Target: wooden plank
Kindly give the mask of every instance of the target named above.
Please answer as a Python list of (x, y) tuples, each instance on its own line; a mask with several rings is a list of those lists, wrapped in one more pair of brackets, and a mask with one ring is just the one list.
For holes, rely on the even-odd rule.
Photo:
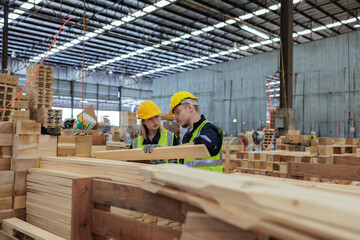
[(194, 158), (206, 158), (211, 157), (205, 145), (182, 145), (184, 146), (166, 147), (162, 147), (153, 149), (152, 153), (148, 154), (144, 153), (142, 149), (118, 150), (110, 151), (98, 152), (94, 152), (94, 156), (101, 159), (122, 160), (120, 161), (129, 160), (135, 161), (138, 160), (148, 160), (167, 159), (171, 159)]
[(0, 171), (0, 185), (7, 184), (14, 184), (14, 177), (15, 179), (14, 171)]
[(15, 135), (11, 134), (0, 134), (0, 146), (12, 146), (13, 144), (13, 136)]
[[(24, 221), (17, 218), (9, 218), (11, 219), (7, 219), (3, 220), (2, 224), (7, 228), (5, 229), (13, 229), (22, 233), (36, 240), (50, 240), (48, 239), (55, 240), (64, 240), (64, 239), (46, 231), (42, 229), (32, 225)], [(13, 233), (8, 233), (11, 234)]]
[[(356, 239), (360, 233), (359, 225), (357, 220), (360, 216), (360, 210), (357, 206), (360, 200), (359, 196), (350, 195), (299, 187), (276, 181), (272, 181), (269, 176), (266, 180), (246, 175), (240, 178), (229, 175), (189, 168), (179, 165), (170, 164), (166, 165), (151, 166), (141, 170), (147, 180), (142, 186), (146, 190), (190, 203), (204, 209), (207, 214), (211, 216), (243, 229), (262, 232), (283, 239), (312, 239), (316, 238), (335, 239), (343, 238), (348, 239)], [(298, 164), (289, 161), (288, 164)], [(341, 221), (338, 220), (341, 215)]]
[(75, 144), (75, 136), (71, 136), (61, 135), (62, 136), (58, 136), (58, 144)]
[(43, 156), (57, 156), (57, 136), (44, 135), (40, 135), (39, 142), (39, 153), (40, 157)]
[(360, 157), (346, 156), (334, 156), (334, 164), (347, 165), (360, 166)]
[(246, 231), (226, 223), (217, 219), (213, 218), (206, 214), (189, 212), (187, 216), (183, 231), (181, 236), (181, 240), (216, 240), (223, 239), (230, 240), (247, 239), (249, 240), (254, 239), (258, 239), (255, 233), (250, 231)]
[(14, 124), (11, 122), (0, 122), (0, 132), (1, 136), (3, 134), (13, 134), (13, 128)]
[(288, 172), (290, 176), (318, 177), (318, 178), (341, 179), (356, 181), (360, 181), (360, 177), (359, 173), (360, 171), (360, 166), (335, 165), (325, 164), (316, 164), (300, 163), (288, 162)]
[(13, 209), (18, 209), (25, 208), (26, 206), (26, 196), (15, 196), (13, 202)]
[(16, 129), (15, 134), (33, 134), (40, 135), (41, 133), (41, 125), (40, 123), (30, 122), (17, 122), (16, 125)]
[(177, 200), (168, 198), (160, 195), (155, 194), (145, 191), (138, 187), (121, 184), (111, 181), (94, 179), (92, 184), (93, 200), (96, 203), (104, 204), (109, 202), (113, 206), (134, 210), (157, 216), (179, 222), (184, 222), (188, 211), (197, 212), (203, 212), (199, 209)]
[(3, 240), (18, 240), (18, 239), (10, 235), (2, 230), (0, 230), (0, 239)]
[(17, 159), (13, 158), (11, 164), (11, 170), (16, 171), (26, 171), (30, 168), (36, 168), (37, 166), (38, 159), (37, 158), (29, 159)]
[(98, 235), (113, 238), (121, 239), (144, 240), (159, 240), (180, 239), (181, 233), (177, 231), (164, 228), (151, 224), (141, 222), (125, 217), (113, 214), (95, 209), (92, 209), (92, 232)]
[(87, 239), (91, 240), (93, 237), (91, 231), (91, 211), (94, 207), (91, 197), (92, 195), (92, 190), (91, 186), (92, 182), (92, 178), (82, 178), (73, 180), (72, 197), (72, 206), (71, 229), (71, 239)]
[(92, 136), (75, 136), (75, 156), (82, 157), (91, 157), (92, 143)]
[(229, 172), (230, 160), (230, 147), (229, 145), (225, 145), (224, 147), (225, 151), (225, 172)]

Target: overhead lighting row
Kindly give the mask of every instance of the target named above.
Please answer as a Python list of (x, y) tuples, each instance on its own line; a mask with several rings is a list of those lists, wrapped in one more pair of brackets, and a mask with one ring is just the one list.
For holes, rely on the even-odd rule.
[[(226, 26), (234, 24), (239, 21), (242, 21), (250, 19), (256, 16), (259, 16), (267, 13), (271, 10), (276, 10), (281, 7), (281, 4), (276, 4), (266, 8), (265, 8), (237, 17), (239, 18), (230, 19), (224, 22), (222, 22), (209, 26), (203, 28), (199, 30), (196, 30), (190, 33), (187, 33), (181, 36), (170, 39), (157, 44), (140, 49), (136, 51), (109, 59), (92, 65), (87, 68), (93, 70), (94, 69), (122, 60), (141, 54), (152, 51), (153, 50), (165, 46), (196, 36), (218, 29), (222, 28)], [(266, 34), (260, 31), (246, 25), (242, 25), (241, 28), (246, 31), (258, 36), (264, 39), (268, 39), (271, 37)], [(294, 0), (293, 3), (295, 4), (300, 2), (303, 0)]]
[[(8, 14), (9, 20), (8, 18), (8, 23), (10, 23), (15, 20), (27, 11), (21, 10), (24, 9), (29, 10), (33, 8), (36, 5), (42, 1), (43, 0), (28, 0), (28, 1), (24, 3), (17, 9), (13, 12)], [(4, 25), (4, 18), (0, 19), (0, 27), (1, 29)]]
[[(233, 48), (229, 50), (213, 54), (199, 58), (195, 58), (187, 61), (176, 64), (169, 65), (161, 68), (157, 68), (152, 70), (136, 74), (131, 77), (139, 77), (170, 69), (192, 64), (195, 63), (204, 61), (208, 59), (231, 54), (236, 52), (249, 50), (249, 49), (258, 47), (275, 43), (280, 41), (280, 38), (274, 38), (272, 39), (264, 40), (264, 41), (240, 47), (241, 48)], [(360, 17), (360, 16), (353, 18), (329, 24), (311, 29), (307, 29), (297, 33), (293, 33), (293, 38), (305, 35), (322, 30), (333, 28), (344, 24), (348, 24), (357, 21)], [(274, 82), (269, 84), (275, 84)]]
[[(160, 8), (164, 7), (176, 1), (177, 0), (162, 0), (153, 4), (138, 11), (128, 15), (124, 17), (120, 20), (113, 21), (113, 22), (101, 28), (99, 28), (92, 32), (85, 34), (85, 36), (81, 36), (56, 48), (52, 48), (47, 54), (47, 56), (50, 56), (64, 50), (74, 46), (82, 42), (82, 41), (86, 41), (99, 35), (105, 32), (113, 29), (123, 25), (131, 21), (138, 19), (147, 14), (157, 10)], [(33, 57), (29, 61), (35, 62), (40, 60), (41, 59), (45, 56), (46, 52), (43, 53)]]

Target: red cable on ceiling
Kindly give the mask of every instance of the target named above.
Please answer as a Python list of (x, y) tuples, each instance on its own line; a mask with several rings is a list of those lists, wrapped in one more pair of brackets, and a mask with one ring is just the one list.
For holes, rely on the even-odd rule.
[(47, 54), (51, 48), (55, 41), (58, 36), (62, 30), (66, 23), (72, 19), (74, 18), (72, 17), (68, 19), (64, 22), (64, 23), (60, 29), (49, 47), (46, 52), (44, 57), (42, 59), (35, 72), (30, 79), (22, 89), (15, 97), (12, 101), (0, 110), (0, 114), (2, 112), (14, 102), (22, 93), (30, 83), (36, 74), (43, 62), (47, 55)]

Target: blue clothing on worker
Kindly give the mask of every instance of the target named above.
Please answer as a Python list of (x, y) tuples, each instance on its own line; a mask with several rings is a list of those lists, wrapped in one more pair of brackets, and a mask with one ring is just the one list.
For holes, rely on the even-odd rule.
[[(212, 123), (208, 123), (203, 126), (203, 127), (200, 132), (200, 135), (193, 140), (194, 144), (205, 144), (211, 156), (214, 156), (218, 154), (221, 149), (222, 145), (222, 137), (220, 133), (218, 128), (213, 124)], [(201, 115), (201, 119), (193, 125), (193, 129), (189, 129), (185, 134), (182, 139), (182, 144), (184, 144), (190, 142), (190, 140), (194, 131), (195, 130), (206, 120), (204, 116), (205, 115)]]

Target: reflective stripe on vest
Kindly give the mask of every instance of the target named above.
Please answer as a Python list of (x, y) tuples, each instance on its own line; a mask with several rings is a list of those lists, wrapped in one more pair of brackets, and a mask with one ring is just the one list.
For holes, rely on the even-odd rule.
[[(202, 169), (211, 171), (222, 172), (222, 146), (218, 154), (214, 156), (208, 157), (210, 158), (196, 159), (184, 159), (184, 165), (186, 165), (189, 167), (194, 167)], [(199, 137), (202, 129), (205, 125), (205, 124), (209, 123), (214, 124), (208, 120), (204, 120), (200, 125), (192, 134), (192, 136), (189, 142), (193, 142), (194, 138)], [(219, 132), (222, 139), (222, 132), (219, 128)], [(183, 144), (182, 141), (184, 139), (181, 139), (181, 144)], [(205, 140), (211, 140), (206, 138), (205, 138)]]
[[(173, 146), (174, 133), (169, 132), (166, 130), (162, 130), (160, 133), (160, 138), (157, 144), (162, 146), (164, 147), (169, 146)], [(133, 148), (135, 149), (139, 148), (140, 149), (144, 148), (143, 139), (142, 135), (139, 135), (138, 137), (133, 140)], [(168, 162), (167, 158), (164, 162)]]

